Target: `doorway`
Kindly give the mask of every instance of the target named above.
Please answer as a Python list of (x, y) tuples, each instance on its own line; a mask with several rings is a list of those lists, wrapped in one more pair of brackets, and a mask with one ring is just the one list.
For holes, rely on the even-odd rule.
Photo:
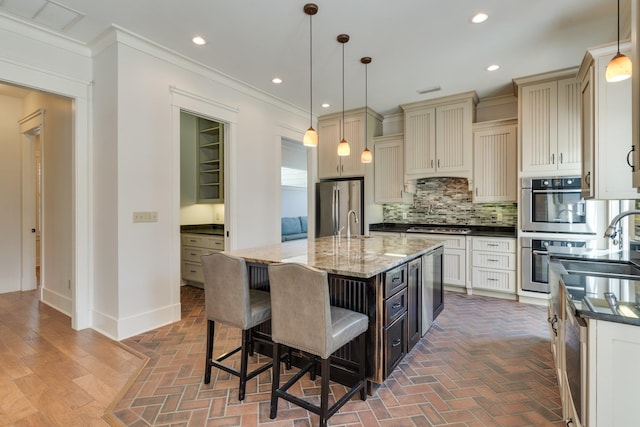
[[(282, 138), (281, 145), (281, 224), (282, 240), (287, 239), (292, 235), (299, 236), (308, 234), (307, 224), (308, 214), (308, 182), (307, 159), (307, 151), (301, 142), (285, 138)], [(300, 230), (296, 229), (300, 226)]]
[(44, 274), (44, 259), (42, 255), (43, 232), (42, 223), (42, 165), (44, 110), (39, 110), (19, 120), (23, 139), (22, 150), (22, 230), (23, 234), (22, 273), (21, 290), (25, 291), (39, 288)]

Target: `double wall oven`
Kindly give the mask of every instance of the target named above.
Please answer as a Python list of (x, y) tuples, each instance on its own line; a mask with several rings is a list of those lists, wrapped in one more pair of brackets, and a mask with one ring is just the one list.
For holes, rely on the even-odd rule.
[(523, 178), (521, 190), (521, 221), (522, 289), (526, 291), (549, 293), (547, 253), (550, 247), (577, 248), (593, 248), (596, 244), (596, 233), (598, 224), (599, 202), (582, 199), (581, 193), (581, 178), (577, 176), (566, 176), (562, 177), (547, 177)]

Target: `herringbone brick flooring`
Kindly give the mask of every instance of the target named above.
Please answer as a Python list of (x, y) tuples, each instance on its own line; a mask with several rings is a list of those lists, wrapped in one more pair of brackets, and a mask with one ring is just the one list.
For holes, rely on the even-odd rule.
[[(446, 293), (445, 309), (432, 328), (413, 349), (385, 383), (366, 401), (352, 400), (330, 419), (329, 425), (363, 426), (562, 426), (559, 392), (554, 370), (544, 308), (493, 298)], [(259, 425), (300, 427), (317, 425), (318, 417), (280, 400), (277, 420), (269, 420), (270, 370), (249, 382), (244, 403), (237, 400), (238, 379), (214, 368), (210, 385), (203, 384), (205, 336), (204, 291), (186, 285), (182, 289), (182, 321), (129, 339), (123, 343), (150, 357), (149, 361), (118, 403), (113, 406), (111, 414), (127, 426), (255, 426)], [(239, 331), (218, 326), (214, 355), (228, 350), (241, 341)], [(312, 396), (318, 395), (319, 383), (310, 381), (307, 376), (297, 388), (296, 393)], [(345, 389), (336, 384), (332, 389), (333, 396), (339, 398)], [(264, 358), (253, 357), (252, 363), (260, 363)]]

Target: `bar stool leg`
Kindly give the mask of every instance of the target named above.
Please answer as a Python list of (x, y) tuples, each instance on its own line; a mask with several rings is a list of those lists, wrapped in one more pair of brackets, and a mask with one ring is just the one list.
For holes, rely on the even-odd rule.
[(362, 401), (366, 401), (367, 395), (366, 363), (365, 351), (366, 345), (366, 333), (364, 333), (359, 336), (358, 341), (359, 363), (359, 376), (361, 381), (363, 381), (363, 386), (360, 392), (360, 396)]
[(278, 396), (276, 391), (279, 387), (280, 379), (280, 369), (281, 347), (278, 343), (274, 343), (273, 355), (272, 380), (272, 389), (271, 398), (270, 415), (270, 419), (275, 419), (277, 415)]
[(205, 369), (205, 376), (204, 383), (209, 385), (211, 378), (211, 374), (212, 366), (211, 361), (213, 356), (214, 336), (214, 330), (215, 328), (213, 320), (208, 320), (207, 325), (207, 335)]
[(326, 427), (328, 419), (328, 400), (330, 376), (330, 357), (325, 359), (321, 359), (321, 395), (320, 418), (320, 427)]
[(248, 362), (249, 348), (251, 345), (251, 329), (246, 330), (242, 331), (242, 338), (241, 361), (240, 374), (239, 391), (238, 398), (240, 402), (244, 400), (247, 378), (247, 368)]

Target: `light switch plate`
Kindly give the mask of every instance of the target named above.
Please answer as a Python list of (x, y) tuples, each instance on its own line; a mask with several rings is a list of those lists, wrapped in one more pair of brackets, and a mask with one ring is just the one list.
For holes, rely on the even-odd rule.
[(157, 222), (158, 220), (158, 215), (156, 211), (148, 211), (144, 212), (133, 212), (133, 223), (153, 222)]

